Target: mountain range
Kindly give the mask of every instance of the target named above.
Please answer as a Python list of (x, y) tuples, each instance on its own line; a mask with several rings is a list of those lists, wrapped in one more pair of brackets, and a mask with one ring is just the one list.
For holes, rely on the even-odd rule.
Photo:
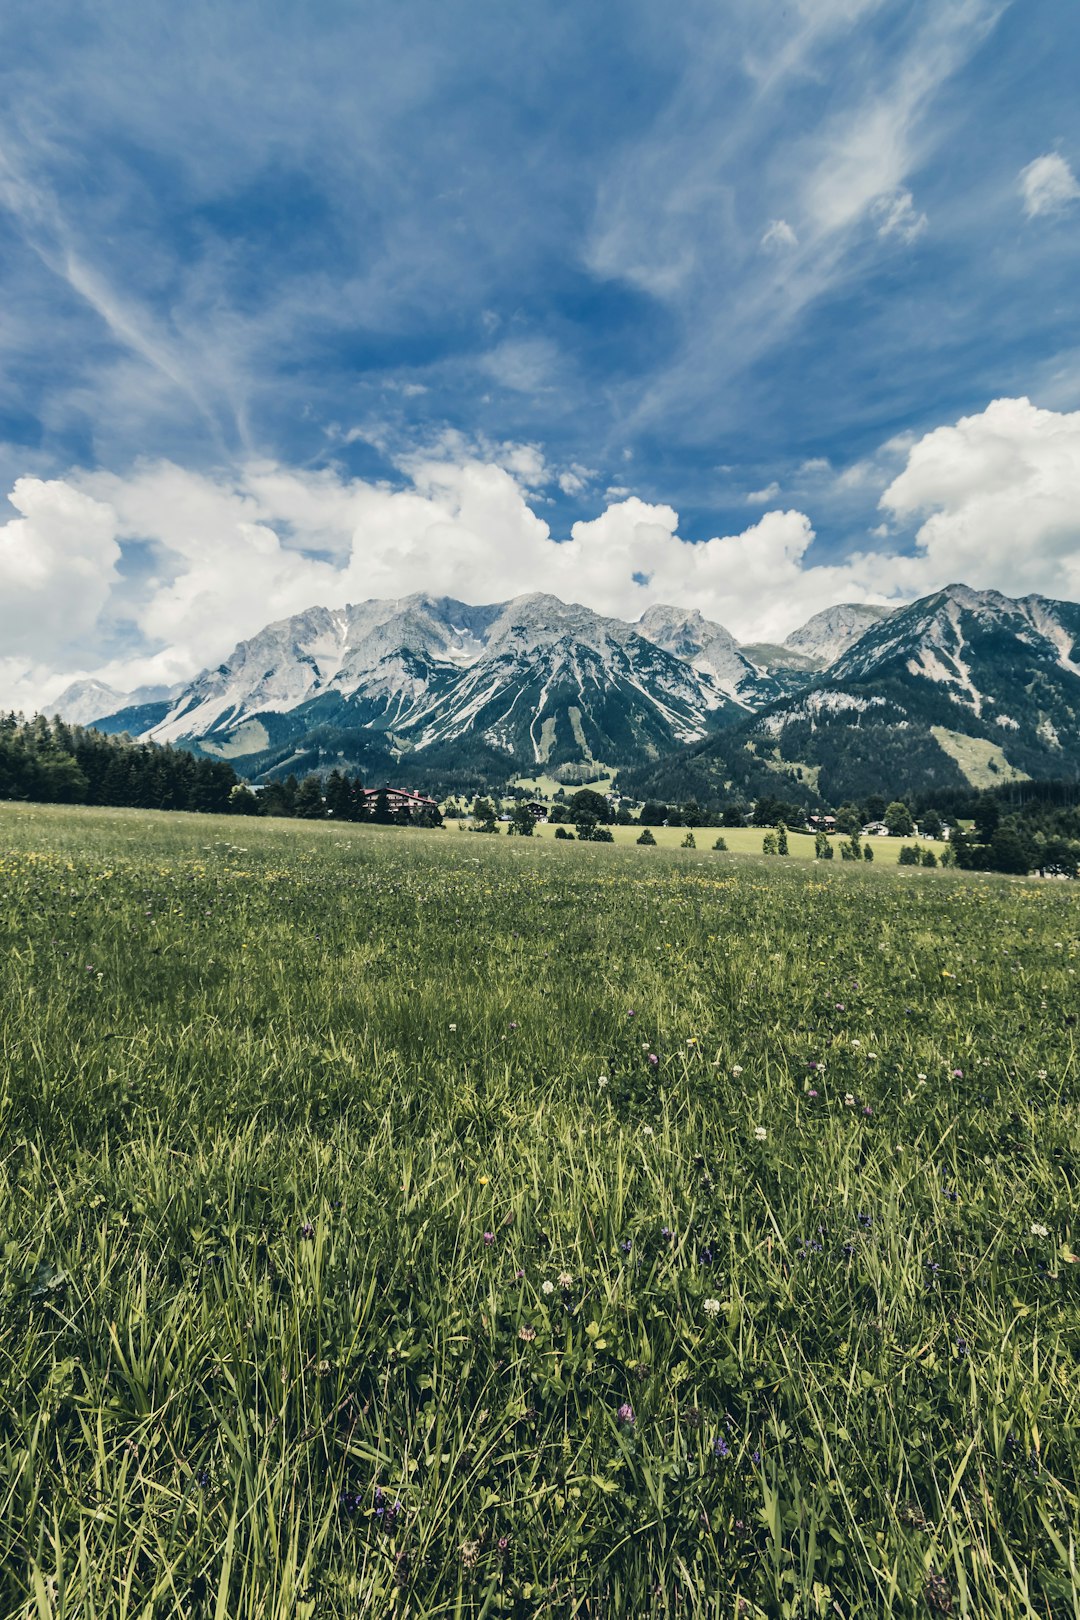
[(431, 780), (466, 771), (495, 787), (515, 776), (616, 766), (629, 791), (663, 797), (776, 794), (830, 800), (871, 792), (983, 785), (1020, 776), (1077, 776), (1080, 761), (1080, 606), (1033, 596), (1019, 600), (956, 585), (897, 609), (846, 603), (817, 614), (780, 645), (744, 644), (696, 610), (656, 605), (632, 624), (538, 593), (483, 607), (423, 594), (332, 609), (318, 607), (269, 625), (180, 690), (120, 694), (84, 681), (68, 689), (54, 706), (64, 717), (229, 760), (242, 775), (257, 778), (339, 765), (375, 776)]

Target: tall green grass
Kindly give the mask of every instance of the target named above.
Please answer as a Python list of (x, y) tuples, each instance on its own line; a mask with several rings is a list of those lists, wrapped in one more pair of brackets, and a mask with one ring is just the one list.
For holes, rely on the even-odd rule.
[(616, 1616), (1077, 1617), (1080, 1267), (1075, 1260), (1080, 912), (1074, 887), (958, 874), (796, 866), (729, 856), (350, 828), (4, 806), (0, 819), (0, 1613), (22, 1617)]

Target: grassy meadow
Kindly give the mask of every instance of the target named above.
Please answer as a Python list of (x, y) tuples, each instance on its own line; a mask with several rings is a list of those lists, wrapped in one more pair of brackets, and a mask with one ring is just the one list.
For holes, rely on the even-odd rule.
[(712, 853), (569, 843), (376, 828), (0, 805), (0, 1614), (26, 1620), (120, 1617), (525, 1616), (1077, 1618), (1080, 1439), (1077, 1041), (1080, 896), (1071, 884)]
[[(692, 829), (696, 850), (712, 851), (717, 839), (723, 837), (730, 853), (762, 855), (763, 837), (768, 830), (760, 827), (700, 827)], [(900, 848), (916, 843), (922, 848), (934, 851), (939, 860), (948, 847), (947, 841), (924, 838), (874, 837), (861, 838), (861, 845), (872, 847), (874, 860), (894, 865), (898, 863)], [(790, 859), (811, 860), (815, 859), (815, 840), (812, 834), (788, 830)], [(679, 849), (687, 835), (687, 827), (650, 827), (658, 848)], [(611, 830), (615, 844), (635, 845), (643, 829), (639, 824), (628, 826), (612, 826)], [(552, 824), (537, 824), (532, 837), (554, 840), (557, 827)], [(840, 860), (838, 846), (842, 840), (834, 837), (834, 860)], [(509, 823), (496, 823), (498, 831), (507, 835)], [(454, 833), (462, 823), (447, 822), (447, 830)], [(463, 824), (468, 831), (474, 824), (470, 821)]]

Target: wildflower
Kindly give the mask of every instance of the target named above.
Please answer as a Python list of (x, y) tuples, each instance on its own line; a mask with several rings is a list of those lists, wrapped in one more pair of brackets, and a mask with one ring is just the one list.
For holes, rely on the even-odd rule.
[(647, 1059), (650, 1067), (657, 1067), (659, 1062), (657, 1054), (650, 1052)]
[(309, 1240), (314, 1237), (314, 1225), (309, 1221), (305, 1221), (300, 1228), (300, 1234), (304, 1239)]
[(961, 1339), (956, 1342), (956, 1352), (958, 1357), (962, 1358), (967, 1355), (968, 1348), (966, 1340)]
[(864, 1115), (869, 1116), (873, 1114), (873, 1109), (871, 1105), (868, 1104), (864, 1106), (863, 1111)]
[(608, 1075), (600, 1075), (597, 1082), (599, 1088), (605, 1088), (608, 1084)]
[(525, 1274), (524, 1269), (518, 1268), (515, 1272), (515, 1280), (520, 1280), (524, 1278)]
[(759, 1465), (761, 1461), (761, 1452), (756, 1448), (751, 1455), (751, 1462), (755, 1465)]
[(1048, 1072), (1045, 1070), (1038, 1070), (1037, 1073), (1037, 1078), (1044, 1081), (1047, 1077)]
[(541, 1285), (544, 1296), (550, 1296), (554, 1291), (555, 1286), (551, 1281), (546, 1279)]
[(714, 1454), (718, 1459), (725, 1460), (730, 1456), (730, 1448), (725, 1437), (721, 1434), (713, 1443), (712, 1449)]
[(878, 1056), (877, 1052), (868, 1052), (866, 1055), (869, 1060), (877, 1060)]
[(628, 1402), (624, 1402), (619, 1407), (616, 1414), (619, 1422), (628, 1428), (633, 1427), (636, 1421), (635, 1413), (632, 1407)]
[(754, 1131), (754, 1135), (757, 1140), (762, 1141), (767, 1138), (767, 1129), (762, 1126), (757, 1126)]
[(861, 1047), (861, 1041), (858, 1039), (853, 1039), (851, 1043), (852, 1047), (857, 1049), (857, 1048)]
[(738, 1077), (744, 1072), (742, 1066), (737, 1064), (732, 1066), (732, 1075)]
[(486, 1247), (489, 1247), (494, 1244), (495, 1238), (494, 1232), (485, 1231), (482, 1236), (483, 1242)]
[(926, 1073), (922, 1072), (917, 1072), (917, 1079), (921, 1082), (925, 1082), (927, 1078)]
[(505, 1536), (501, 1536), (497, 1542), (497, 1550), (501, 1555), (505, 1555), (509, 1548), (509, 1537)]
[(686, 1045), (690, 1046), (694, 1046), (698, 1044), (696, 1038), (691, 1037), (687, 1039)]
[(629, 1255), (632, 1247), (632, 1240), (626, 1238), (619, 1246), (621, 1250), (624, 1254)]
[(457, 1030), (457, 1023), (450, 1023), (448, 1027), (452, 1032)]
[(1030, 1228), (1031, 1235), (1042, 1238), (1048, 1237), (1049, 1233), (1048, 1228), (1043, 1224), (1038, 1222), (1032, 1222)]
[(720, 1308), (720, 1301), (714, 1298), (709, 1298), (704, 1301), (703, 1309), (707, 1315), (715, 1317), (719, 1314)]
[(519, 1026), (518, 1022), (512, 1020), (509, 1024), (509, 1028), (513, 1030), (517, 1029)]
[(484, 1186), (488, 1185), (490, 1179), (487, 1175), (483, 1175), (479, 1177), (479, 1185)]
[(560, 1289), (567, 1290), (573, 1287), (573, 1276), (569, 1273), (565, 1271), (559, 1273), (557, 1278)]
[(845, 1094), (844, 1101), (846, 1106), (853, 1107), (855, 1104), (856, 1099), (852, 1093), (849, 1092)]
[(963, 1078), (963, 1072), (961, 1069), (955, 1068), (951, 1071), (951, 1078)]
[(645, 1124), (642, 1128), (643, 1135), (648, 1136), (654, 1135), (654, 1129), (650, 1124)]
[(518, 1334), (519, 1339), (524, 1342), (532, 1342), (536, 1337), (536, 1332), (535, 1328), (524, 1324), (519, 1327)]
[(810, 1088), (807, 1094), (809, 1098), (816, 1099), (819, 1095), (818, 1089), (814, 1088)]
[(474, 1539), (462, 1543), (459, 1550), (462, 1563), (465, 1568), (470, 1569), (474, 1568), (478, 1561), (480, 1550), (480, 1543)]
[(672, 1230), (665, 1226), (661, 1228), (661, 1237), (666, 1241), (670, 1241), (673, 1235)]

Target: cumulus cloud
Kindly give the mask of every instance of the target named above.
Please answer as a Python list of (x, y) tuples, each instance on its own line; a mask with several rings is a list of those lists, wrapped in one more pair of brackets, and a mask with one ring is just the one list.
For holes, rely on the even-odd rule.
[(1080, 198), (1080, 186), (1068, 162), (1057, 153), (1048, 153), (1040, 156), (1021, 170), (1018, 180), (1027, 218), (1059, 212)]
[(785, 219), (773, 219), (763, 235), (761, 241), (762, 248), (773, 251), (779, 251), (796, 247), (798, 243), (798, 237), (792, 226)]
[(745, 498), (747, 504), (766, 504), (776, 499), (780, 491), (779, 482), (773, 481), (762, 489), (748, 493)]
[(916, 535), (917, 555), (907, 564), (898, 565), (893, 577), (916, 586), (927, 580), (929, 589), (951, 580), (998, 588), (1012, 595), (1034, 592), (1076, 600), (1080, 591), (1080, 412), (1060, 413), (1036, 407), (1026, 398), (994, 400), (985, 411), (929, 433), (911, 447), (905, 468), (886, 489), (880, 502), (885, 512), (902, 521), (924, 517)]
[[(903, 601), (960, 580), (975, 587), (1080, 599), (1080, 415), (1040, 409), (1026, 399), (1002, 399), (952, 425), (884, 447), (859, 468), (877, 468), (882, 522), (868, 537), (870, 548), (834, 562), (817, 561), (811, 519), (799, 510), (770, 510), (741, 532), (692, 541), (681, 535), (675, 508), (612, 489), (604, 510), (558, 537), (534, 509), (544, 461), (537, 447), (502, 447), (501, 461), (436, 449), (411, 461), (402, 487), (260, 461), (217, 477), (194, 473), (167, 462), (146, 463), (127, 475), (76, 473), (51, 483), (21, 479), (12, 497), (20, 515), (0, 531), (0, 702), (47, 703), (72, 676), (92, 674), (119, 689), (189, 678), (268, 622), (310, 607), (427, 592), (484, 604), (539, 589), (630, 620), (655, 601), (695, 606), (746, 640), (781, 638), (811, 614), (840, 601)], [(127, 623), (127, 653), (105, 658), (109, 636)], [(136, 570), (119, 566), (127, 547), (152, 562)], [(88, 656), (96, 633), (102, 657)]]
[(894, 235), (905, 243), (912, 243), (928, 227), (928, 216), (916, 208), (912, 193), (908, 190), (899, 190), (878, 198), (871, 207), (871, 215), (877, 225), (877, 235), (883, 239)]
[(108, 599), (121, 555), (112, 509), (61, 481), (19, 478), (8, 499), (19, 515), (0, 528), (0, 642), (7, 657), (23, 652), (39, 659), (61, 656), (94, 627)]

